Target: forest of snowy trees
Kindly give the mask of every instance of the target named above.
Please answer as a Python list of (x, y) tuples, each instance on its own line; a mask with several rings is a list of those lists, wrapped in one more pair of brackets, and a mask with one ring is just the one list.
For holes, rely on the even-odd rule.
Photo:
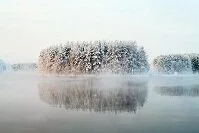
[(170, 74), (175, 73), (184, 73), (189, 72), (198, 73), (199, 71), (199, 54), (177, 54), (175, 55), (162, 55), (157, 57), (153, 60), (153, 64), (155, 71), (162, 73), (166, 73)]
[(37, 67), (37, 64), (35, 63), (19, 63), (15, 64), (12, 64), (11, 67), (12, 71), (36, 71)]
[(148, 72), (149, 68), (148, 59), (143, 47), (138, 46), (135, 41), (113, 41), (109, 42), (105, 41), (96, 41), (92, 42), (68, 42), (64, 45), (59, 45), (46, 48), (42, 50), (40, 54), (39, 59), (38, 67), (40, 72), (47, 73), (71, 73), (75, 74), (90, 73), (101, 73), (108, 72), (112, 73), (129, 74), (138, 74)]
[(99, 73), (126, 74), (146, 74), (149, 70), (153, 73), (164, 74), (186, 74), (190, 73), (199, 74), (199, 54), (194, 53), (190, 54), (179, 54), (161, 55), (155, 58), (150, 66), (149, 66), (147, 54), (142, 46), (138, 46), (135, 41), (93, 41), (87, 42), (67, 42), (63, 45), (57, 45), (51, 46), (46, 48), (41, 51), (39, 57), (38, 64), (34, 63), (20, 63), (8, 65), (2, 60), (0, 60), (0, 72), (7, 71), (35, 71), (38, 69), (40, 73), (55, 74), (95, 74)]

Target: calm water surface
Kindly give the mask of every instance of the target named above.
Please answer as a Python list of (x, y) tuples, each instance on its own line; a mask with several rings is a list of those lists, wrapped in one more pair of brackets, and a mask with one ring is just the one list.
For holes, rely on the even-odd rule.
[(188, 75), (184, 76), (180, 75), (170, 76), (135, 77), (125, 76), (83, 76), (80, 77), (42, 76), (35, 73), (4, 73), (0, 75), (0, 133), (100, 133), (104, 132), (109, 133), (179, 133), (199, 133), (199, 76), (194, 76)]

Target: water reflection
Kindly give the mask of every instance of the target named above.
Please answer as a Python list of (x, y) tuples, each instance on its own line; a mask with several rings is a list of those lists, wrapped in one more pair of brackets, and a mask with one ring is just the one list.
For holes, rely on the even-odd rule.
[(138, 108), (143, 107), (146, 101), (147, 93), (148, 93), (147, 88), (147, 83), (134, 83), (130, 80), (121, 82), (117, 81), (113, 82), (112, 80), (111, 82), (103, 80), (96, 79), (90, 78), (72, 81), (41, 82), (39, 85), (39, 95), (41, 100), (47, 103), (56, 107), (60, 107), (62, 108), (80, 110), (87, 111), (104, 112), (109, 111), (118, 113), (119, 112), (136, 112)]
[(157, 92), (162, 95), (167, 96), (191, 96), (196, 97), (194, 96), (199, 96), (199, 85), (191, 85), (189, 86), (165, 86), (157, 87), (155, 88), (156, 92)]

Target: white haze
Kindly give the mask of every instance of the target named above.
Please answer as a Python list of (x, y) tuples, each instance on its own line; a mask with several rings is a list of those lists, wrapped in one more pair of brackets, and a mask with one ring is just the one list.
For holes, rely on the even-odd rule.
[(198, 37), (199, 33), (199, 15), (199, 0), (193, 0), (189, 1), (185, 0), (176, 1), (170, 0), (138, 0), (108, 0), (110, 1), (104, 0), (72, 0), (74, 1), (66, 0), (5, 0), (1, 0), (0, 3), (0, 34), (1, 38), (0, 49), (0, 58), (10, 63), (27, 62), (36, 62), (40, 51), (44, 48), (51, 45), (59, 44), (66, 41), (88, 40), (135, 40), (140, 44), (144, 46), (151, 60), (156, 56), (161, 54), (178, 53), (197, 53), (199, 50), (199, 41)]

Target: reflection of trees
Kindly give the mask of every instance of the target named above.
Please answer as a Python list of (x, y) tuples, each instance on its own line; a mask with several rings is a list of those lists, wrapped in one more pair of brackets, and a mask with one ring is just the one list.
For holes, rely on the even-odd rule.
[(88, 79), (86, 80), (82, 80), (78, 81), (49, 83), (49, 82), (39, 84), (39, 95), (41, 100), (49, 104), (54, 106), (63, 107), (67, 109), (80, 109), (86, 111), (91, 111), (102, 112), (109, 111), (120, 112), (124, 111), (131, 112), (136, 112), (137, 108), (142, 107), (143, 107), (146, 100), (147, 92), (147, 88), (146, 84), (133, 84), (128, 81), (127, 83), (122, 83), (115, 88), (110, 88), (106, 87), (109, 85), (100, 85), (101, 83), (98, 84), (98, 81), (93, 79)]
[(169, 96), (199, 96), (199, 85), (194, 85), (190, 86), (166, 86), (156, 87), (156, 91), (162, 95)]

